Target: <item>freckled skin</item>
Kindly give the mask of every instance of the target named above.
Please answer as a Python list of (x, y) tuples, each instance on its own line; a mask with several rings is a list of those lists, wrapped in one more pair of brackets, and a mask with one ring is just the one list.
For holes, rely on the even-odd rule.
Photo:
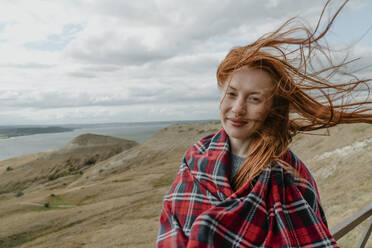
[[(249, 144), (250, 136), (261, 126), (269, 112), (272, 105), (271, 90), (273, 86), (270, 76), (267, 72), (257, 69), (244, 68), (233, 74), (225, 84), (223, 90), (220, 103), (220, 115), (222, 126), (229, 137), (233, 153), (239, 155), (244, 155), (246, 148)], [(234, 150), (236, 151), (241, 150), (235, 153)]]

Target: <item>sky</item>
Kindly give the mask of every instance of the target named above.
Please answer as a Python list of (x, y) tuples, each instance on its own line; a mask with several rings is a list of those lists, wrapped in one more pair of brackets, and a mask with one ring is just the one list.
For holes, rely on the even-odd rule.
[[(202, 1), (148, 0), (131, 1), (122, 0), (0, 0), (0, 125), (27, 124), (49, 124), (129, 122), (218, 119), (218, 110), (220, 93), (217, 87), (215, 74), (218, 65), (232, 47), (245, 45), (266, 33), (272, 31), (290, 17), (297, 16), (305, 19), (311, 24), (315, 24), (322, 8), (323, 0), (310, 1), (306, 0), (206, 0)], [(362, 58), (358, 63), (362, 65), (372, 65), (372, 31), (366, 33), (372, 24), (372, 0), (350, 0), (326, 38), (332, 47), (349, 47), (353, 44), (351, 55)], [(337, 0), (331, 5), (330, 11), (334, 10), (343, 1)]]

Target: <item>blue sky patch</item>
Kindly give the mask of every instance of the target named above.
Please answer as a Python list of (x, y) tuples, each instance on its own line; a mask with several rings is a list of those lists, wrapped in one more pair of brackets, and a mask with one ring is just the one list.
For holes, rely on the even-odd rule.
[(25, 47), (32, 50), (51, 51), (58, 51), (63, 50), (65, 46), (66, 46), (75, 38), (76, 34), (80, 32), (84, 28), (80, 25), (69, 24), (64, 26), (61, 33), (59, 34), (53, 34), (48, 36), (46, 40), (37, 41), (25, 43), (24, 44)]
[(0, 32), (2, 32), (5, 28), (7, 25), (7, 23), (4, 23), (0, 22)]

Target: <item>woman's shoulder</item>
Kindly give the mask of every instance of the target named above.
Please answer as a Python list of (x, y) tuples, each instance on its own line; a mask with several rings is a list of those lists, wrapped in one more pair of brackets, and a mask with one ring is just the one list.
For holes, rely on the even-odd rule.
[(186, 154), (194, 153), (203, 154), (211, 150), (215, 151), (222, 150), (229, 150), (227, 136), (224, 130), (220, 129), (218, 132), (210, 134), (204, 137), (195, 143), (191, 146), (190, 146), (186, 152)]
[(302, 178), (305, 178), (310, 181), (314, 181), (314, 179), (310, 171), (305, 164), (292, 150), (288, 148), (287, 152), (283, 155), (281, 159), (289, 164), (299, 173)]

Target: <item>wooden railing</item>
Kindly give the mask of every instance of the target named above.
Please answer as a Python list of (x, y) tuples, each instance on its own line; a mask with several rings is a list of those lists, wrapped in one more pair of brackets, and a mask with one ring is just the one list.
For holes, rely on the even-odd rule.
[(331, 233), (335, 240), (338, 240), (365, 220), (371, 217), (362, 235), (360, 240), (355, 248), (364, 248), (367, 242), (372, 230), (372, 203), (367, 206), (332, 229), (331, 228)]

